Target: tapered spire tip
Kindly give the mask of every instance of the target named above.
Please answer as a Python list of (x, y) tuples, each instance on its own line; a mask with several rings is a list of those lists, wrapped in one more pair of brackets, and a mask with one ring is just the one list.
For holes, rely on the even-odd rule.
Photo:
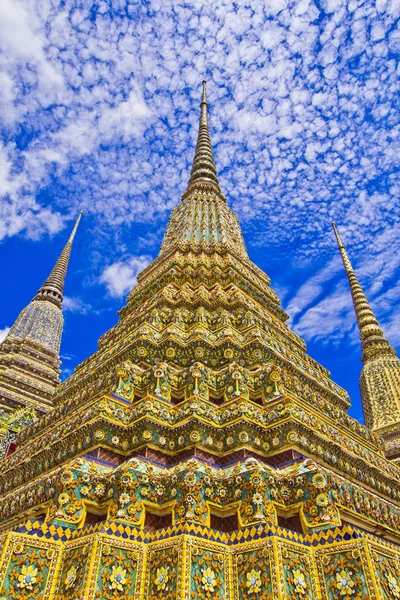
[(81, 218), (83, 214), (83, 211), (80, 211), (78, 214), (77, 218), (68, 240), (68, 243), (72, 244), (73, 241), (75, 237)]
[(334, 223), (332, 223), (348, 280), (352, 297), (363, 350), (362, 359), (364, 363), (379, 356), (395, 356), (396, 353), (384, 336), (373, 311), (358, 280), (338, 231)]
[(206, 88), (206, 80), (202, 81), (202, 97), (200, 107), (200, 119), (198, 136), (194, 158), (189, 181), (189, 187), (196, 182), (201, 180), (205, 182), (212, 183), (220, 194), (220, 191), (209, 132), (208, 117), (208, 108)]
[(202, 83), (203, 87), (202, 96), (202, 103), (207, 103), (207, 97), (206, 80), (203, 80)]
[[(344, 246), (339, 234), (338, 230), (334, 221), (331, 223), (338, 245), (338, 246), (340, 250), (344, 249)], [(350, 260), (349, 262), (349, 260), (346, 253), (346, 258), (351, 268)], [(343, 260), (345, 260), (344, 257)]]
[(47, 300), (54, 303), (61, 308), (63, 297), (64, 284), (70, 257), (72, 245), (83, 213), (81, 210), (78, 215), (73, 228), (67, 242), (58, 259), (49, 276), (34, 298), (36, 300)]

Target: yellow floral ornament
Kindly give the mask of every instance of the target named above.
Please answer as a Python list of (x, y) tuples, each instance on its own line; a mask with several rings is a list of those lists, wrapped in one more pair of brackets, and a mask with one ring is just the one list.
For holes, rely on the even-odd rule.
[(252, 569), (247, 575), (246, 587), (248, 588), (248, 593), (250, 594), (259, 592), (261, 588), (261, 576), (260, 571), (256, 571), (255, 569)]
[(296, 593), (301, 595), (305, 595), (307, 590), (307, 583), (304, 574), (298, 569), (296, 569), (293, 573), (293, 582), (295, 589)]
[(130, 498), (129, 494), (126, 493), (122, 493), (119, 499), (121, 504), (128, 504), (130, 502)]
[(66, 471), (62, 474), (61, 479), (64, 483), (69, 483), (73, 481), (73, 473), (70, 471)]
[(169, 579), (168, 574), (168, 568), (167, 568), (162, 567), (157, 569), (155, 582), (158, 591), (164, 591), (166, 587)]
[(394, 598), (397, 599), (395, 600), (400, 599), (400, 587), (398, 583), (398, 580), (392, 575), (391, 574), (388, 578), (388, 582), (392, 593)]
[(253, 496), (252, 500), (254, 504), (259, 505), (263, 503), (263, 496), (259, 493), (255, 493)]
[(193, 442), (197, 442), (201, 439), (201, 435), (199, 431), (195, 430), (190, 433), (190, 440)]
[(190, 472), (185, 476), (185, 481), (186, 485), (190, 486), (190, 487), (196, 484), (196, 478), (194, 473)]
[(61, 493), (58, 500), (61, 505), (68, 503), (70, 499), (68, 493), (64, 492), (62, 493)]
[(318, 473), (316, 474), (315, 474), (312, 480), (314, 487), (318, 489), (323, 489), (326, 485), (326, 480), (324, 476), (322, 474)]
[(35, 583), (36, 583), (38, 571), (33, 565), (24, 565), (21, 570), (21, 573), (18, 578), (20, 588), (24, 588), (28, 590), (32, 590)]
[(66, 574), (65, 580), (64, 581), (66, 589), (70, 589), (74, 584), (76, 580), (76, 578), (77, 572), (75, 567), (71, 565), (71, 567)]
[(202, 579), (201, 579), (204, 589), (209, 592), (213, 592), (216, 584), (215, 574), (210, 568), (206, 568), (206, 569), (202, 571)]
[(24, 544), (21, 542), (16, 542), (14, 546), (13, 551), (16, 554), (21, 554), (24, 550)]
[(112, 589), (122, 591), (124, 586), (125, 585), (127, 580), (126, 577), (126, 570), (125, 570), (120, 566), (116, 567), (114, 567), (110, 576), (111, 585)]
[(316, 498), (316, 504), (321, 507), (324, 507), (328, 505), (329, 503), (329, 499), (327, 495), (323, 493), (320, 493)]
[(354, 587), (355, 585), (351, 577), (352, 573), (342, 569), (340, 572), (336, 573), (336, 586), (339, 591), (341, 597), (349, 597), (355, 592)]

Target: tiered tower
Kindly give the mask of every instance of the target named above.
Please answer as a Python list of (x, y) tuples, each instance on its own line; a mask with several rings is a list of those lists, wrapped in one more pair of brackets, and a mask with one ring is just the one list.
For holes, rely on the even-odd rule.
[(372, 309), (358, 280), (336, 227), (333, 222), (333, 227), (349, 282), (362, 346), (362, 360), (364, 364), (360, 375), (360, 386), (365, 422), (368, 428), (378, 434), (384, 440), (386, 456), (394, 460), (400, 459), (400, 362), (394, 349), (384, 336)]
[(50, 274), (33, 299), (20, 313), (5, 339), (0, 345), (0, 458), (19, 428), (38, 415), (46, 413), (53, 407), (52, 398), (58, 384), (61, 364), (59, 355), (63, 324), (62, 305), (64, 285), (73, 242), (81, 217), (80, 212), (67, 242)]
[(3, 598), (107, 599), (191, 600), (358, 599), (399, 598), (400, 483), (398, 466), (386, 459), (379, 437), (347, 415), (348, 395), (331, 380), (327, 370), (307, 355), (305, 343), (285, 325), (287, 317), (270, 285), (270, 279), (249, 260), (236, 215), (230, 210), (220, 190), (208, 130), (206, 93), (204, 84), (198, 140), (188, 188), (170, 218), (158, 258), (141, 273), (116, 326), (100, 338), (98, 351), (78, 367), (73, 375), (56, 390), (56, 409), (20, 434), (16, 452), (1, 464), (0, 493), (0, 521), (3, 532), (0, 577)]

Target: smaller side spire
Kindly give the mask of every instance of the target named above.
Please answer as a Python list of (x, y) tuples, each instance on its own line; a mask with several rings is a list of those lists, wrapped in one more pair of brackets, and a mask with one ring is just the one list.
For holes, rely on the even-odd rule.
[(380, 327), (373, 311), (359, 283), (343, 243), (336, 227), (335, 223), (331, 223), (333, 228), (349, 282), (355, 310), (363, 350), (362, 359), (364, 363), (371, 359), (378, 357), (392, 357), (396, 356), (396, 352), (386, 339)]
[(392, 460), (400, 461), (400, 360), (396, 357), (396, 352), (386, 339), (359, 283), (340, 236), (334, 223), (332, 224), (349, 282), (362, 344), (362, 359), (364, 363), (360, 375), (360, 389), (365, 422), (366, 426), (381, 437), (384, 445), (386, 456)]
[(56, 304), (60, 309), (62, 304), (65, 279), (69, 262), (73, 242), (83, 213), (80, 211), (68, 240), (57, 261), (50, 274), (35, 296), (34, 300), (46, 300)]
[(0, 346), (0, 412), (2, 408), (8, 413), (16, 408), (31, 407), (41, 413), (47, 412), (53, 405), (54, 391), (59, 384), (60, 358), (59, 354), (64, 321), (61, 308), (63, 296), (64, 283), (72, 246), (82, 214), (80, 212), (66, 244), (49, 276), (32, 301), (21, 311), (8, 334)]
[(213, 153), (209, 131), (208, 120), (208, 107), (206, 87), (206, 82), (204, 79), (203, 86), (202, 97), (200, 107), (200, 119), (198, 136), (193, 163), (189, 181), (188, 188), (198, 181), (204, 181), (213, 184), (220, 194), (220, 190)]

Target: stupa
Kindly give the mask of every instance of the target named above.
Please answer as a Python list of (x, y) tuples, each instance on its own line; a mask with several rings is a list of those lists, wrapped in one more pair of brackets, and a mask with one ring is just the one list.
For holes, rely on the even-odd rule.
[(78, 366), (74, 374), (57, 388), (53, 400), (56, 408), (19, 433), (15, 452), (0, 463), (0, 598), (26, 600), (118, 599), (221, 600), (400, 599), (400, 497), (399, 468), (381, 436), (380, 424), (364, 426), (348, 415), (349, 395), (331, 379), (328, 370), (307, 355), (305, 342), (286, 325), (287, 316), (270, 285), (270, 278), (249, 260), (239, 223), (220, 190), (209, 133), (207, 97), (204, 83), (198, 139), (188, 187), (170, 217), (158, 258), (141, 272), (116, 325), (99, 339), (99, 350)]
[(62, 311), (64, 286), (73, 243), (82, 215), (80, 212), (65, 246), (46, 280), (33, 299), (21, 312), (0, 346), (0, 459), (13, 449), (18, 431), (39, 416), (48, 412), (53, 407), (52, 398), (56, 388), (60, 382), (60, 347), (64, 321)]

